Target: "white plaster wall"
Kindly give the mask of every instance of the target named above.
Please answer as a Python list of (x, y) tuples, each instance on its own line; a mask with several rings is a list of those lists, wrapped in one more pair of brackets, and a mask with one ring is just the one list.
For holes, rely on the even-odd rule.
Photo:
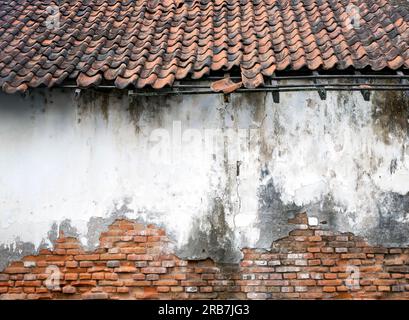
[[(18, 240), (39, 245), (45, 241), (53, 223), (69, 219), (80, 234), (83, 244), (87, 244), (88, 223), (92, 217), (108, 217), (125, 205), (128, 217), (162, 225), (171, 233), (180, 247), (187, 244), (192, 235), (194, 222), (210, 214), (214, 198), (221, 198), (226, 211), (226, 221), (234, 233), (234, 242), (238, 247), (255, 246), (260, 237), (260, 207), (259, 188), (272, 180), (283, 203), (304, 207), (318, 203), (329, 196), (334, 200), (334, 210), (344, 215), (340, 228), (361, 234), (378, 224), (378, 201), (382, 194), (391, 192), (405, 196), (409, 191), (408, 138), (392, 134), (387, 143), (382, 136), (373, 116), (374, 102), (364, 102), (360, 93), (328, 93), (327, 101), (321, 101), (316, 93), (281, 93), (281, 104), (274, 104), (270, 94), (232, 95), (230, 103), (225, 103), (222, 96), (211, 95), (164, 98), (145, 98), (134, 103), (139, 111), (129, 112), (128, 95), (112, 94), (108, 100), (96, 96), (75, 101), (71, 90), (39, 90), (27, 98), (0, 94), (0, 243), (9, 245)], [(221, 143), (211, 148), (205, 135), (218, 133)], [(409, 223), (407, 212), (399, 211), (395, 219)], [(261, 180), (262, 168), (268, 168), (269, 175)], [(390, 169), (392, 161), (396, 161), (396, 171), (392, 174)], [(237, 161), (241, 161), (239, 177), (237, 173)], [(213, 226), (203, 225), (205, 231)], [(231, 140), (222, 138), (232, 134)], [(108, 113), (103, 108), (108, 102)]]

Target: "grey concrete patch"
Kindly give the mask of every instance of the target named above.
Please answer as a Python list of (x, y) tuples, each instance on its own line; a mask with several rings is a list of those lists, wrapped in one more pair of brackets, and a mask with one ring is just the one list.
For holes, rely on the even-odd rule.
[[(260, 237), (256, 247), (263, 248), (269, 248), (274, 241), (287, 236), (290, 231), (294, 229), (294, 226), (288, 224), (288, 220), (292, 218), (297, 214), (302, 212), (302, 208), (294, 204), (284, 205), (281, 199), (279, 191), (276, 190), (273, 179), (269, 179), (266, 184), (259, 187), (259, 212), (258, 210), (259, 220), (258, 227), (260, 231)], [(261, 180), (262, 180), (269, 176), (269, 170), (266, 168), (261, 171)]]
[(213, 200), (213, 206), (210, 213), (200, 220), (194, 222), (189, 240), (186, 245), (177, 250), (177, 255), (183, 259), (201, 260), (209, 258), (216, 262), (227, 263), (238, 262), (241, 258), (241, 253), (240, 248), (234, 246), (234, 231), (229, 226), (226, 220), (226, 214), (223, 202), (219, 197)]
[(10, 262), (19, 260), (25, 256), (30, 255), (36, 253), (36, 249), (34, 244), (17, 240), (14, 244), (8, 245), (0, 244), (0, 271), (7, 267)]

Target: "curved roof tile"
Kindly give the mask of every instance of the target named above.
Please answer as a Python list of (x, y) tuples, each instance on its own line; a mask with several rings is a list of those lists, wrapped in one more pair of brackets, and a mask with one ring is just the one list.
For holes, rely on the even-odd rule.
[(175, 80), (190, 77), (195, 79), (203, 77), (214, 71), (228, 71), (235, 66), (241, 70), (244, 87), (253, 88), (264, 84), (264, 76), (271, 76), (275, 70), (307, 68), (311, 70), (354, 67), (358, 69), (368, 66), (374, 70), (409, 68), (409, 12), (406, 6), (393, 6), (385, 0), (138, 0), (73, 0), (67, 1), (45, 0), (0, 0), (0, 85), (3, 91), (11, 93), (24, 91), (31, 87), (61, 85), (66, 79), (75, 80), (80, 87), (96, 86), (104, 80), (113, 81), (120, 89), (131, 85), (141, 88), (148, 86), (157, 89), (173, 84)]

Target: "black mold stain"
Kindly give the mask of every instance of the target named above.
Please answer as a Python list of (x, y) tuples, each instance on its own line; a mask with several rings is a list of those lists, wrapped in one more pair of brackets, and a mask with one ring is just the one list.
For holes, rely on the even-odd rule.
[(131, 96), (129, 103), (128, 111), (131, 117), (131, 120), (135, 128), (135, 132), (138, 133), (140, 132), (139, 122), (142, 114), (144, 111), (146, 107), (146, 103), (145, 103), (144, 99), (140, 99), (132, 98)]
[(211, 257), (215, 257), (219, 261), (223, 261), (225, 262), (234, 260), (237, 254), (233, 252), (234, 248), (233, 245), (234, 233), (230, 228), (226, 220), (226, 214), (222, 199), (216, 198), (214, 202), (212, 210), (212, 214), (206, 217), (207, 223), (211, 226), (209, 235), (208, 236), (208, 246), (207, 250)]
[(261, 106), (265, 105), (266, 93), (252, 92), (254, 93), (244, 93), (236, 94), (234, 95), (234, 99), (231, 100), (231, 104), (233, 109), (243, 109), (247, 107), (248, 105), (253, 106)]
[(102, 99), (100, 107), (105, 121), (108, 122), (109, 118), (109, 93), (105, 92), (102, 92), (101, 95), (101, 99)]
[(77, 116), (78, 114), (77, 122), (80, 123), (82, 122), (82, 117), (88, 113), (92, 113), (94, 111), (93, 109), (93, 105), (94, 101), (96, 98), (94, 90), (90, 89), (86, 89), (88, 90), (82, 90), (79, 97), (78, 96), (78, 101), (76, 101), (77, 109)]
[[(108, 123), (109, 117), (109, 111), (110, 103), (116, 95), (117, 96), (119, 95), (115, 90), (111, 91), (100, 90), (94, 89), (83, 89), (78, 98), (73, 102), (77, 107), (77, 111), (78, 117), (77, 122), (81, 123), (83, 116), (88, 115), (93, 115), (101, 112), (104, 120)], [(74, 92), (71, 92), (72, 96), (74, 97)]]
[(371, 243), (384, 246), (394, 246), (398, 247), (407, 246), (409, 243), (409, 193), (404, 195), (393, 192), (382, 193), (377, 202), (378, 214), (379, 215), (376, 227), (368, 231), (366, 236)]
[[(260, 185), (258, 195), (259, 200), (258, 217), (259, 218), (258, 227), (260, 231), (260, 237), (256, 247), (265, 248), (270, 247), (272, 242), (287, 235), (294, 227), (288, 224), (288, 220), (294, 217), (298, 213), (302, 212), (302, 208), (294, 204), (286, 205), (282, 202), (279, 191), (275, 188), (273, 179), (271, 177), (265, 185)], [(264, 168), (261, 172), (260, 181), (262, 181), (270, 176), (268, 168)]]
[(235, 263), (240, 260), (241, 256), (240, 248), (234, 247), (234, 233), (229, 226), (226, 220), (226, 214), (223, 202), (221, 198), (214, 198), (210, 212), (205, 217), (194, 222), (189, 240), (185, 246), (178, 250), (178, 256), (192, 260), (201, 260), (209, 258), (218, 263)]
[(149, 122), (157, 121), (160, 127), (161, 126), (162, 120), (162, 114), (164, 110), (169, 109), (173, 106), (181, 104), (183, 98), (179, 96), (175, 97), (165, 96), (157, 95), (159, 96), (137, 96), (129, 97), (128, 110), (131, 120), (135, 127), (136, 133), (139, 133), (141, 129), (140, 126), (140, 121), (142, 117)]
[(261, 172), (260, 181), (267, 180), (267, 182), (260, 185), (258, 193), (259, 202), (258, 211), (258, 227), (260, 231), (260, 236), (255, 248), (270, 248), (272, 243), (286, 236), (297, 227), (288, 223), (289, 220), (295, 217), (298, 213), (305, 212), (312, 217), (316, 217), (324, 230), (326, 229), (336, 231), (350, 231), (354, 229), (345, 223), (346, 212), (342, 210), (338, 204), (334, 201), (330, 195), (324, 197), (319, 201), (301, 206), (294, 203), (284, 204), (282, 200), (280, 191), (275, 187), (273, 177), (269, 178), (270, 174), (266, 166)]
[(409, 99), (404, 92), (394, 91), (390, 91), (386, 92), (375, 94), (374, 105), (372, 116), (375, 122), (376, 131), (382, 138), (386, 144), (391, 144), (391, 132), (396, 138), (405, 139), (409, 134)]
[[(260, 239), (256, 246), (259, 248), (267, 248), (275, 241), (287, 235), (292, 231), (294, 227), (288, 224), (288, 219), (292, 218), (296, 214), (300, 212), (307, 212), (308, 215), (318, 218), (323, 230), (330, 230), (340, 232), (352, 232), (358, 236), (362, 236), (370, 244), (375, 246), (392, 247), (405, 247), (409, 245), (409, 193), (404, 195), (393, 192), (388, 192), (380, 193), (375, 200), (377, 204), (377, 211), (375, 216), (369, 216), (368, 225), (367, 229), (356, 230), (354, 224), (359, 215), (365, 215), (365, 212), (348, 212), (335, 202), (330, 195), (325, 197), (316, 203), (309, 203), (302, 207), (292, 204), (284, 205), (280, 198), (280, 193), (274, 186), (272, 177), (265, 185), (260, 187), (259, 192), (259, 219)], [(264, 169), (261, 175), (262, 179), (268, 176), (268, 170)]]
[[(223, 134), (223, 142), (222, 149), (223, 155), (218, 164), (222, 167), (224, 174), (226, 178), (226, 182), (218, 186), (218, 190), (222, 192), (222, 196), (217, 196), (211, 197), (211, 205), (208, 211), (204, 217), (195, 223), (191, 231), (188, 243), (178, 251), (178, 255), (190, 259), (203, 259), (210, 258), (217, 263), (237, 263), (240, 259), (242, 254), (239, 248), (235, 246), (235, 233), (229, 225), (227, 215), (230, 213), (235, 213), (235, 203), (231, 200), (237, 192), (237, 176), (238, 172), (237, 161), (233, 169), (229, 164), (229, 140), (225, 133), (228, 128), (226, 123), (226, 119), (229, 115), (226, 107), (231, 106), (229, 101), (229, 105), (225, 104), (225, 108), (219, 108), (220, 117), (224, 122), (221, 130)], [(238, 205), (240, 211), (240, 198)]]

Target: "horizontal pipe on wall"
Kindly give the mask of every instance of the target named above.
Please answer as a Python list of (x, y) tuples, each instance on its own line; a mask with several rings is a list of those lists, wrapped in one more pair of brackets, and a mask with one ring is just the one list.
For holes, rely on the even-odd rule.
[[(221, 94), (223, 93), (213, 91), (209, 89), (210, 90), (184, 90), (178, 91), (174, 90), (170, 91), (146, 92), (135, 92), (130, 95), (132, 96), (146, 96), (169, 95), (184, 95), (188, 94), (192, 95), (203, 94)], [(409, 86), (401, 87), (380, 87), (368, 89), (367, 88), (349, 87), (335, 87), (337, 88), (329, 87), (324, 87), (325, 90), (330, 91), (409, 91)], [(258, 92), (291, 92), (314, 91), (318, 91), (317, 88), (299, 87), (293, 88), (267, 88), (245, 89), (239, 89), (235, 91), (235, 93)]]

